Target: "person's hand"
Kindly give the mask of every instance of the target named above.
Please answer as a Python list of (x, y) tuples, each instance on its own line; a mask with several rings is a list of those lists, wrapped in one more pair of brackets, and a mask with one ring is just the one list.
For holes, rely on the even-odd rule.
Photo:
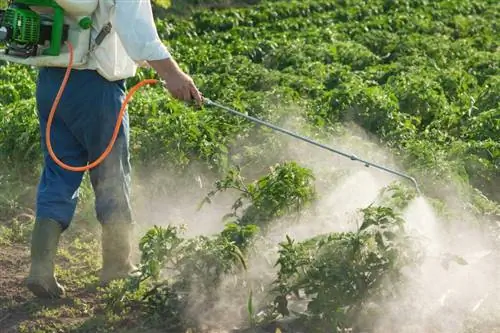
[(194, 99), (200, 107), (202, 103), (202, 98), (201, 94), (195, 85), (193, 79), (188, 75), (179, 69), (171, 72), (165, 76), (167, 77), (162, 77), (165, 81), (165, 86), (168, 91), (176, 98), (180, 100), (186, 101), (190, 101)]
[(191, 77), (182, 71), (176, 62), (171, 58), (168, 59), (155, 61), (150, 61), (149, 64), (156, 70), (159, 75), (165, 82), (166, 89), (176, 98), (183, 101), (190, 101), (194, 99), (200, 107), (203, 103), (203, 98)]

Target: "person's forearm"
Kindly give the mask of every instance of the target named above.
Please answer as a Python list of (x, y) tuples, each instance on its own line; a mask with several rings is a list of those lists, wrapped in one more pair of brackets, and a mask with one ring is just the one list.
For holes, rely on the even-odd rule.
[(159, 76), (165, 79), (174, 73), (178, 73), (180, 70), (179, 66), (173, 58), (167, 58), (165, 59), (149, 61), (148, 60), (148, 64), (157, 72)]

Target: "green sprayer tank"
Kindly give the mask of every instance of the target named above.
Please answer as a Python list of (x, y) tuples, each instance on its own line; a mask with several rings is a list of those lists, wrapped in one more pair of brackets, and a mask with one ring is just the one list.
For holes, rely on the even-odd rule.
[(11, 55), (23, 57), (30, 57), (38, 55), (36, 50), (41, 47), (40, 55), (51, 56), (59, 56), (61, 53), (61, 48), (63, 44), (68, 38), (69, 25), (65, 23), (65, 16), (70, 17), (82, 29), (90, 29), (92, 22), (90, 16), (97, 7), (98, 0), (14, 0), (9, 3), (8, 7), (0, 12), (0, 43), (5, 45), (4, 53)]

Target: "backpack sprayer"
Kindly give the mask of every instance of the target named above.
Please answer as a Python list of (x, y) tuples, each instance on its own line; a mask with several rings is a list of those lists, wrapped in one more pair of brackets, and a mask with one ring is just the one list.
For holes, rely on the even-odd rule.
[[(98, 0), (11, 0), (7, 9), (0, 12), (0, 44), (6, 44), (5, 48), (0, 50), (0, 60), (4, 60), (29, 65), (67, 67), (66, 72), (50, 113), (46, 129), (46, 143), (50, 155), (59, 166), (67, 170), (78, 172), (85, 171), (95, 167), (103, 161), (111, 151), (119, 131), (122, 119), (127, 105), (133, 94), (143, 85), (160, 83), (165, 84), (161, 80), (151, 79), (143, 80), (131, 88), (122, 105), (116, 124), (113, 135), (106, 149), (100, 157), (90, 164), (83, 166), (70, 166), (59, 160), (52, 150), (50, 138), (50, 129), (57, 106), (66, 85), (72, 67), (76, 64), (84, 63), (88, 54), (92, 21), (90, 16), (97, 7)], [(418, 184), (414, 178), (403, 173), (363, 160), (352, 154), (348, 154), (256, 118), (247, 115), (208, 99), (204, 97), (204, 105), (213, 106), (285, 134), (356, 161), (364, 163), (366, 167), (371, 166), (407, 179), (414, 184), (419, 195), (421, 194)], [(40, 13), (30, 7), (38, 8), (42, 13), (48, 10), (54, 15)], [(65, 12), (69, 12), (70, 16), (65, 16)], [(75, 54), (77, 59), (75, 63)]]
[(85, 63), (89, 48), (90, 40), (90, 29), (92, 25), (92, 20), (90, 16), (97, 8), (98, 0), (87, 0), (83, 1), (73, 0), (10, 0), (8, 6), (5, 10), (0, 10), (0, 60), (35, 66), (46, 66), (67, 67), (69, 60), (69, 51), (64, 44), (69, 42), (75, 45), (73, 66)]

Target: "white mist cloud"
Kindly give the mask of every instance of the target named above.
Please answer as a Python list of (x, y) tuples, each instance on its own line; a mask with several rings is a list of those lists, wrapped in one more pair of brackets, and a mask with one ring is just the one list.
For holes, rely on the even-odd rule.
[[(457, 220), (447, 224), (436, 214), (426, 200), (417, 197), (410, 205), (403, 216), (411, 233), (422, 238), (427, 257), (422, 266), (411, 272), (411, 283), (406, 286), (400, 299), (381, 305), (383, 315), (378, 318), (372, 333), (396, 332), (401, 333), (419, 332), (426, 333), (459, 333), (468, 314), (498, 305), (500, 277), (499, 258), (492, 255), (491, 244), (486, 242), (481, 231), (474, 227), (476, 221), (471, 216), (463, 215)], [(285, 160), (293, 160), (314, 171), (319, 200), (297, 220), (286, 218), (275, 221), (270, 231), (256, 244), (254, 252), (247, 261), (249, 269), (243, 276), (248, 284), (243, 287), (237, 284), (234, 276), (225, 277), (218, 292), (219, 300), (214, 307), (206, 308), (203, 298), (195, 292), (191, 296), (193, 301), (190, 313), (201, 322), (215, 324), (228, 328), (235, 327), (247, 320), (246, 305), (250, 288), (255, 290), (255, 304), (259, 303), (266, 294), (257, 292), (259, 287), (269, 285), (275, 277), (278, 245), (287, 235), (299, 241), (325, 233), (352, 230), (357, 227), (355, 223), (359, 208), (364, 208), (374, 201), (382, 188), (399, 178), (395, 176), (373, 168), (366, 168), (362, 164), (276, 132), (276, 139), (284, 148), (279, 151), (264, 150), (261, 157), (252, 165), (253, 170), (265, 170), (270, 164)], [(141, 199), (137, 201), (136, 216), (143, 226), (175, 224), (185, 223), (188, 227), (187, 236), (210, 235), (222, 231), (221, 217), (230, 212), (232, 205), (238, 194), (233, 192), (228, 192), (218, 195), (212, 203), (197, 211), (198, 204), (212, 188), (214, 179), (195, 169), (188, 178), (181, 179), (162, 170), (150, 174), (145, 179), (145, 184), (137, 190)], [(351, 128), (353, 135), (331, 138), (325, 144), (397, 170), (396, 162), (386, 150), (369, 141), (369, 137), (358, 128)], [(447, 270), (442, 265), (442, 254), (447, 252), (462, 256), (469, 264), (464, 266), (451, 261)], [(236, 142), (235, 145), (251, 145), (258, 140), (254, 138)], [(281, 122), (294, 130), (297, 119)], [(155, 193), (153, 186), (167, 183), (165, 187)]]
[[(461, 215), (461, 220), (444, 222), (434, 211), (429, 203), (425, 199), (419, 198), (410, 204), (404, 215), (412, 235), (420, 237), (426, 255), (423, 264), (413, 271), (407, 272), (411, 277), (411, 282), (405, 286), (401, 298), (389, 304), (383, 305), (384, 315), (380, 317), (373, 333), (398, 332), (405, 333), (410, 332), (469, 333), (463, 328), (471, 317), (481, 311), (492, 311), (497, 313), (496, 321), (500, 320), (498, 313), (500, 306), (499, 298), (500, 276), (500, 258), (493, 251), (493, 246), (486, 235), (477, 228), (475, 218), (469, 215)], [(459, 256), (468, 263), (463, 265), (454, 261), (446, 261), (446, 254)], [(483, 332), (494, 332), (486, 330)]]

